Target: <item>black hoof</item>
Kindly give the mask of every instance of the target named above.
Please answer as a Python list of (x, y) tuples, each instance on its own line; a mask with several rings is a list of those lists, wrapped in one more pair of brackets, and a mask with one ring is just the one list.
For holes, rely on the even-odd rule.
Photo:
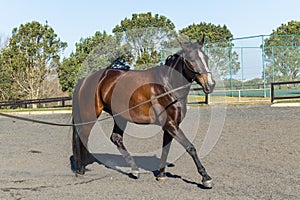
[(85, 168), (83, 166), (79, 167), (77, 167), (75, 163), (74, 156), (71, 156), (70, 159), (70, 163), (71, 169), (77, 178), (78, 175), (84, 175), (85, 173)]
[(139, 178), (139, 171), (137, 170), (132, 170), (132, 171), (129, 175), (130, 178), (137, 179)]
[(85, 174), (85, 170), (83, 169), (76, 169), (78, 170), (73, 170), (73, 172), (74, 172), (76, 177), (83, 176)]
[(81, 177), (85, 174), (83, 174), (79, 172), (74, 172), (76, 178), (77, 177)]

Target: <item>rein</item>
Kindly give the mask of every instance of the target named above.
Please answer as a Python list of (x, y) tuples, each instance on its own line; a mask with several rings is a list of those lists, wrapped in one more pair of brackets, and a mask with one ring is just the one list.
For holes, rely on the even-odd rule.
[(181, 86), (154, 97), (148, 100), (129, 108), (125, 110), (110, 116), (92, 121), (74, 124), (68, 123), (56, 123), (47, 121), (39, 120), (32, 119), (18, 116), (9, 114), (7, 114), (0, 112), (0, 116), (9, 117), (7, 118), (12, 118), (24, 121), (42, 124), (46, 125), (57, 126), (67, 127), (80, 126), (91, 124), (98, 122), (107, 120), (108, 119), (113, 118), (129, 111), (135, 109), (152, 101), (163, 97), (169, 94), (188, 87), (193, 83), (188, 83), (188, 84)]

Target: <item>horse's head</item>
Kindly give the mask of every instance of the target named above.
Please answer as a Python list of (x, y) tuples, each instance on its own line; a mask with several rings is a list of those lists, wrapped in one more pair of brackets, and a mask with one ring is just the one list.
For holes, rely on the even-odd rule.
[(203, 91), (207, 94), (212, 92), (215, 86), (215, 81), (214, 81), (211, 73), (208, 66), (208, 57), (204, 52), (202, 49), (204, 42), (204, 36), (201, 41), (198, 41), (194, 43), (189, 43), (181, 44), (183, 51), (185, 70), (187, 70), (190, 77), (203, 87)]

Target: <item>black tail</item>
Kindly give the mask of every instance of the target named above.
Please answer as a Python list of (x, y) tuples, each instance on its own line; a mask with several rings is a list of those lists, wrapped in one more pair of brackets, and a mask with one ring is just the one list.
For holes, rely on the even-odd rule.
[[(82, 142), (79, 135), (75, 124), (73, 127), (73, 136), (72, 141), (73, 157), (72, 155), (70, 159), (71, 163), (71, 168), (74, 173), (83, 174), (85, 173), (85, 166), (94, 162), (95, 162), (95, 158), (92, 155), (87, 149)], [(74, 124), (74, 120), (72, 120), (73, 125)]]
[[(83, 174), (84, 174), (84, 166), (83, 153), (83, 149), (85, 148), (82, 143), (78, 133), (75, 124), (73, 127), (72, 150), (73, 148), (73, 165), (71, 164), (72, 171), (76, 173)], [(74, 120), (72, 120), (72, 121), (74, 125)], [(71, 161), (72, 163), (72, 159), (71, 157)]]
[(73, 172), (80, 174), (84, 174), (84, 159), (85, 161), (84, 152), (85, 148), (80, 138), (79, 131), (80, 133), (80, 126), (76, 127), (76, 123), (80, 123), (80, 115), (78, 107), (79, 107), (78, 98), (78, 92), (82, 84), (83, 80), (84, 79), (80, 80), (79, 80), (76, 86), (73, 94), (72, 109), (72, 116), (73, 132), (72, 143), (73, 157), (72, 155), (70, 159), (71, 161), (71, 167)]

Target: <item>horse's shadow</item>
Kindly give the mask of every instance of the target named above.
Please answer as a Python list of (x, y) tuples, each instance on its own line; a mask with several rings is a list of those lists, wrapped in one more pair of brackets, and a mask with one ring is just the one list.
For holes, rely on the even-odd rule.
[[(129, 177), (134, 179), (137, 177), (132, 176), (132, 175), (129, 171), (128, 165), (125, 161), (122, 155), (96, 153), (98, 154), (92, 154), (89, 161), (84, 165), (86, 166), (93, 163), (98, 163), (99, 165), (103, 165), (108, 168), (112, 169)], [(158, 176), (159, 172), (158, 167), (161, 159), (155, 156), (133, 156), (133, 158), (140, 169), (140, 170), (148, 172), (152, 172), (152, 174), (156, 177)], [(189, 184), (195, 185), (200, 188), (203, 189), (207, 189), (206, 187), (199, 183), (197, 183), (193, 181), (188, 180), (178, 175), (167, 172), (165, 177), (170, 178), (179, 179)], [(71, 169), (74, 173), (76, 170), (74, 162), (74, 158), (72, 155), (70, 158)], [(174, 167), (175, 165), (171, 163), (167, 163), (167, 167)], [(86, 171), (90, 171), (87, 168)]]
[[(90, 157), (89, 161), (85, 163), (85, 167), (93, 163), (98, 163), (99, 165), (103, 165), (108, 168), (112, 169), (124, 174), (128, 174), (129, 175), (128, 171), (130, 171), (130, 169), (127, 164), (122, 155), (113, 154), (101, 153), (96, 153), (98, 154), (93, 154)], [(156, 174), (154, 173), (158, 167), (161, 159), (155, 156), (133, 156), (133, 158), (137, 166), (139, 167), (140, 171), (153, 172), (154, 176)], [(71, 169), (73, 172), (77, 170), (76, 169), (73, 156), (70, 157)], [(167, 166), (170, 167), (175, 166), (172, 164), (167, 162)]]

